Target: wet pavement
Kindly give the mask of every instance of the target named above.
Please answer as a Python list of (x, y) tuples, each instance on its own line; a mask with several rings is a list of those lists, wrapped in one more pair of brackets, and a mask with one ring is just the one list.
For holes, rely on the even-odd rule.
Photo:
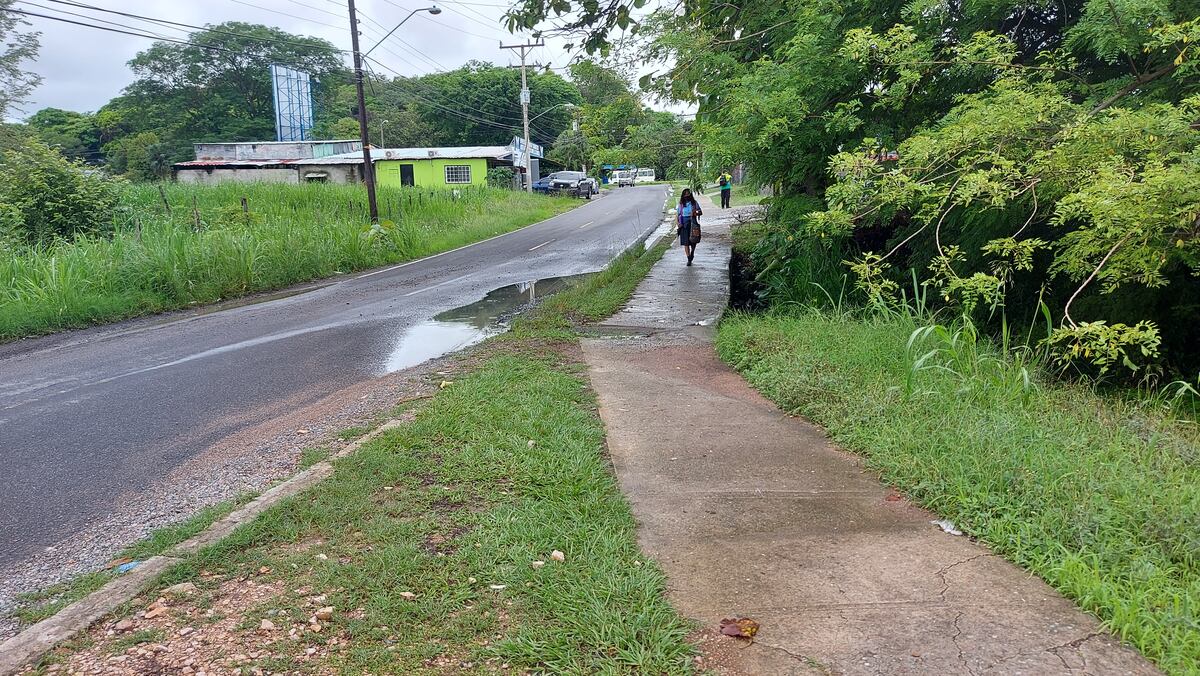
[[(148, 318), (0, 346), (0, 543), (0, 572), (51, 547), (70, 550), (73, 534), (138, 501), (153, 487), (170, 480), (171, 472), (231, 438), (242, 438), (282, 416), (305, 410), (341, 391), (352, 392), (389, 371), (475, 338), (477, 334), (442, 332), (435, 328), (412, 330), (443, 312), (475, 303), (494, 289), (535, 280), (594, 272), (659, 223), (667, 195), (663, 185), (619, 190), (548, 221), (435, 257), (289, 290), (263, 301)], [(296, 427), (307, 426), (301, 415)]]
[(389, 373), (412, 367), (481, 342), (487, 338), (507, 331), (511, 319), (543, 299), (584, 280), (590, 275), (585, 274), (566, 277), (558, 277), (522, 282), (491, 291), (482, 300), (441, 313), (431, 319), (417, 324), (404, 331), (383, 367), (384, 372)]
[[(607, 445), (622, 488), (638, 521), (640, 547), (667, 572), (670, 600), (681, 613), (700, 622), (702, 649), (736, 642), (736, 649), (705, 652), (700, 667), (722, 674), (1152, 674), (1159, 672), (1135, 651), (1105, 632), (1099, 622), (1042, 582), (968, 538), (952, 536), (931, 523), (936, 517), (883, 486), (855, 457), (833, 446), (818, 427), (782, 413), (715, 355), (711, 322), (725, 309), (723, 261), (728, 257), (728, 236), (720, 221), (708, 217), (710, 246), (701, 265), (686, 269), (677, 248), (668, 253), (641, 285), (628, 307), (605, 324), (619, 337), (585, 340), (582, 347), (607, 433)], [(750, 645), (719, 635), (722, 618), (755, 619), (761, 627)]]

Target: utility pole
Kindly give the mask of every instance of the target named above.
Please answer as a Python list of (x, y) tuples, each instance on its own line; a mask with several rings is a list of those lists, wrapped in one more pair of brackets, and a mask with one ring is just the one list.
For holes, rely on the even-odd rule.
[(348, 5), (352, 48), (361, 142), (364, 162), (363, 169), (363, 176), (367, 191), (370, 217), (372, 223), (377, 224), (379, 220), (375, 181), (368, 128), (364, 89), (364, 75), (362, 65), (362, 56), (360, 52), (359, 41), (358, 23), (354, 0), (348, 0)]
[(520, 98), (523, 112), (524, 150), (523, 156), (525, 173), (526, 192), (532, 193), (531, 152), (531, 146), (529, 126), (529, 115), (530, 93), (527, 83), (526, 66), (527, 57), (532, 49), (544, 46), (544, 41), (540, 40), (535, 44), (507, 45), (500, 43), (500, 49), (508, 49), (519, 50), (521, 62), (521, 91)]

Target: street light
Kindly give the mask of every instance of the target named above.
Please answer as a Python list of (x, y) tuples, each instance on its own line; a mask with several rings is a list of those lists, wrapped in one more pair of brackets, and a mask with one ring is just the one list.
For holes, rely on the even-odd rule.
[(561, 103), (551, 107), (540, 113), (531, 118), (530, 117), (530, 122), (552, 111), (557, 108), (564, 107), (569, 107), (573, 108), (577, 107), (575, 103), (565, 102), (567, 103)]
[(390, 122), (386, 120), (380, 120), (380, 148), (386, 148), (384, 141), (384, 126)]
[(377, 44), (366, 52), (363, 56), (367, 56), (385, 41), (401, 26), (414, 15), (420, 12), (427, 12), (432, 15), (439, 15), (442, 11), (436, 4), (429, 7), (412, 10), (408, 16), (407, 16), (387, 33)]

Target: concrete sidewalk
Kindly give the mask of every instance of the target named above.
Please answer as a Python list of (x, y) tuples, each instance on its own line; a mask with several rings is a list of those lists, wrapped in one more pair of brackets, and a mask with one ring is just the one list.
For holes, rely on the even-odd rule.
[[(605, 323), (608, 332), (623, 336), (585, 341), (584, 352), (598, 397), (617, 474), (638, 518), (640, 544), (668, 573), (671, 598), (678, 610), (706, 626), (706, 667), (722, 673), (769, 674), (1158, 674), (1140, 655), (1103, 631), (1098, 622), (1041, 582), (965, 537), (949, 535), (930, 522), (936, 517), (886, 489), (854, 457), (833, 447), (818, 428), (780, 412), (714, 356), (711, 328), (726, 304), (730, 215), (705, 204), (705, 235), (692, 268), (685, 267), (677, 242), (641, 285), (628, 307)], [(721, 618), (746, 616), (762, 624), (753, 645), (716, 634)]]

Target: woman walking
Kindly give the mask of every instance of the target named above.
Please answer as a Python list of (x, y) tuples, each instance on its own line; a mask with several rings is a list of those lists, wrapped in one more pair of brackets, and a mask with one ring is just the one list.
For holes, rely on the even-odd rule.
[(687, 265), (691, 267), (696, 247), (700, 240), (699, 224), (697, 219), (702, 213), (700, 206), (694, 197), (690, 189), (683, 189), (677, 211), (677, 230), (680, 242), (687, 258)]

